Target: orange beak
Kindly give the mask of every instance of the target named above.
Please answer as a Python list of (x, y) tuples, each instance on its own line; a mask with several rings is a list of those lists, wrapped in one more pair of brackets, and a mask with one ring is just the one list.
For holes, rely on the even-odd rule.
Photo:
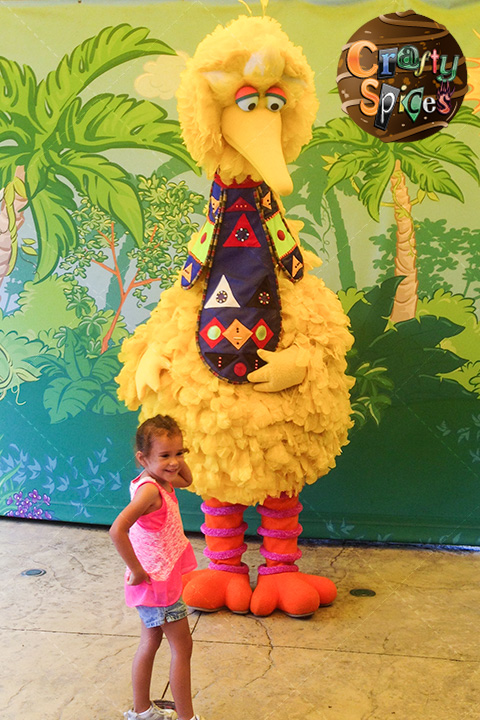
[(255, 169), (263, 181), (271, 188), (280, 195), (288, 195), (293, 191), (293, 185), (285, 161), (281, 142), (282, 120), (280, 112), (272, 112), (266, 108), (258, 107), (250, 112), (245, 112), (235, 104), (224, 109), (221, 120), (221, 128), (225, 140), (246, 159)]

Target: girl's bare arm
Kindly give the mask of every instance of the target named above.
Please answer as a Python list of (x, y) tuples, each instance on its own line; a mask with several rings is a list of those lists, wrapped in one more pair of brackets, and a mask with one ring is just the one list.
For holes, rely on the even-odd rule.
[(193, 478), (192, 473), (185, 460), (183, 455), (180, 461), (180, 467), (177, 479), (171, 483), (173, 487), (182, 488), (188, 487), (192, 484)]
[(118, 552), (130, 570), (130, 576), (128, 583), (132, 585), (136, 585), (142, 582), (150, 582), (150, 578), (144, 570), (135, 553), (129, 538), (128, 532), (130, 528), (140, 516), (149, 512), (153, 504), (158, 501), (158, 492), (152, 484), (146, 484), (139, 488), (134, 498), (125, 509), (121, 511), (112, 525), (109, 531), (110, 536)]

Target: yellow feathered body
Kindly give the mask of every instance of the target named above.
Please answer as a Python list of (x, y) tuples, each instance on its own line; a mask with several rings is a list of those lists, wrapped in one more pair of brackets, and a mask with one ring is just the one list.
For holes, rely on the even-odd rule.
[[(137, 329), (132, 337), (124, 341), (120, 357), (124, 365), (119, 377), (119, 395), (132, 410), (142, 405), (140, 421), (160, 413), (174, 416), (183, 430), (186, 442), (190, 450), (189, 463), (194, 471), (194, 482), (191, 489), (203, 497), (232, 503), (255, 504), (270, 496), (298, 494), (305, 484), (311, 484), (335, 465), (335, 459), (346, 442), (350, 419), (349, 389), (353, 383), (345, 374), (346, 367), (345, 354), (353, 342), (347, 327), (347, 319), (335, 294), (326, 288), (322, 280), (309, 273), (297, 284), (293, 284), (280, 272), (278, 278), (282, 308), (283, 328), (278, 350), (292, 346), (298, 347), (297, 363), (305, 365), (308, 373), (300, 385), (276, 393), (260, 393), (250, 384), (234, 385), (214, 376), (201, 359), (196, 344), (196, 326), (203, 293), (202, 281), (186, 292), (178, 283), (162, 293), (159, 303), (148, 321)], [(138, 367), (148, 348), (150, 371), (158, 378), (158, 389), (146, 387), (142, 399), (137, 396)], [(304, 251), (306, 270), (319, 263), (317, 257)]]

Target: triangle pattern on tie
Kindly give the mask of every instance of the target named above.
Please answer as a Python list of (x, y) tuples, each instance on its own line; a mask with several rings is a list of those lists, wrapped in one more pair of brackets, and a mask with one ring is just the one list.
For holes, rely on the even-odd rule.
[(262, 201), (262, 206), (270, 210), (272, 209), (272, 197), (271, 192), (269, 189), (267, 192), (262, 198), (261, 203)]
[(185, 278), (187, 284), (191, 283), (192, 277), (192, 271), (193, 267), (191, 262), (190, 264), (185, 264), (181, 274), (183, 278)]
[(245, 200), (241, 197), (238, 197), (232, 205), (226, 208), (226, 212), (252, 212), (250, 211), (256, 212), (256, 208), (249, 203), (249, 202)]
[(236, 308), (240, 307), (232, 291), (229, 283), (225, 275), (222, 275), (220, 280), (204, 307), (208, 309), (215, 308), (236, 307)]
[(292, 271), (291, 273), (293, 278), (297, 277), (296, 276), (303, 267), (303, 263), (301, 262), (293, 255), (292, 260)]
[(222, 247), (261, 247), (260, 243), (257, 238), (244, 212), (237, 222), (233, 230)]
[(206, 358), (210, 361), (217, 370), (221, 370), (225, 368), (229, 365), (238, 357), (234, 354), (228, 353), (224, 353), (220, 354), (207, 352), (205, 354)]
[(212, 214), (215, 217), (218, 211), (220, 204), (220, 200), (213, 197), (213, 194), (210, 198), (210, 206)]
[(250, 299), (247, 304), (247, 307), (251, 307), (264, 308), (267, 306), (269, 306), (274, 296), (272, 292), (270, 284), (267, 275), (259, 285)]

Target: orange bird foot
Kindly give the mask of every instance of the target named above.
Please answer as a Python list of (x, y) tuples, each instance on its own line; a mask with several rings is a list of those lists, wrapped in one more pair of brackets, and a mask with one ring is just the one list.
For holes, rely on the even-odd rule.
[(246, 614), (249, 610), (252, 591), (249, 582), (248, 574), (206, 569), (192, 571), (184, 576), (183, 598), (186, 604), (194, 609), (206, 612), (213, 612), (225, 606), (234, 613)]
[(253, 592), (250, 609), (253, 614), (259, 616), (268, 616), (276, 609), (281, 610), (288, 615), (295, 618), (309, 617), (321, 606), (331, 605), (338, 593), (333, 582), (327, 578), (298, 572), (284, 572), (275, 574), (259, 574), (257, 586)]

